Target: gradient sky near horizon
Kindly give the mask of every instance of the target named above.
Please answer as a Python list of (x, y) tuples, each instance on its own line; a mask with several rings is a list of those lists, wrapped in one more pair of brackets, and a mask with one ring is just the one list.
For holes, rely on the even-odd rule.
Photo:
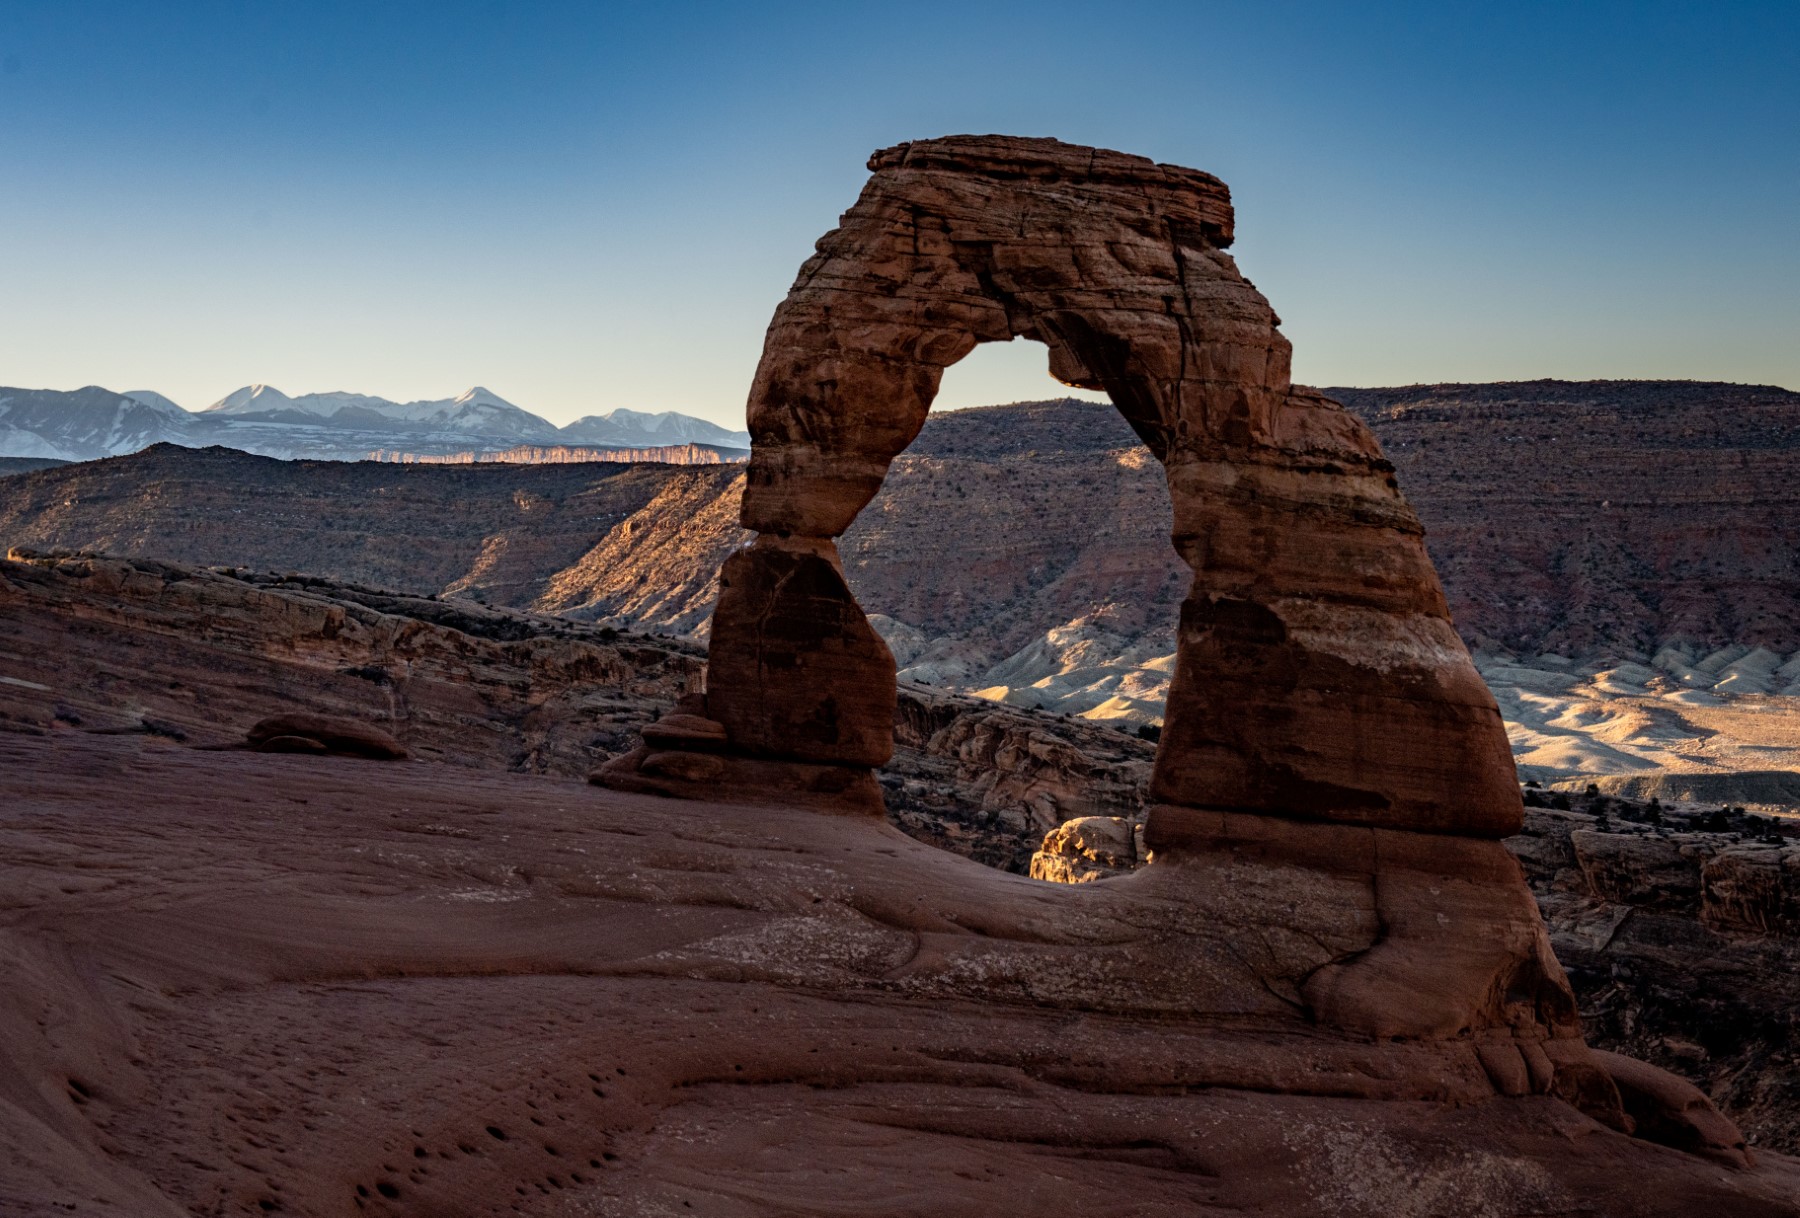
[[(813, 243), (857, 196), (869, 151), (914, 137), (996, 131), (1110, 146), (1218, 173), (1235, 192), (1239, 265), (1273, 301), (1295, 346), (1295, 379), (1321, 386), (1619, 376), (1800, 384), (1800, 3), (1776, 3), (933, 3), (302, 3), (0, 0), (0, 385), (157, 389), (194, 410), (252, 381), (298, 393), (344, 388), (403, 400), (449, 396), (478, 383), (557, 422), (618, 407), (676, 409), (737, 427), (766, 323)], [(1053, 396), (1039, 346), (984, 347), (945, 376), (946, 406)]]

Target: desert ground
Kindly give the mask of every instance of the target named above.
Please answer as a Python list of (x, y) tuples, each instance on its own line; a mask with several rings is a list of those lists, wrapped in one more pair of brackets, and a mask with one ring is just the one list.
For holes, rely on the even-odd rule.
[(854, 1214), (1517, 1214), (1691, 1215), (1699, 1192), (1734, 1215), (1795, 1214), (1800, 1168), (1774, 1154), (1749, 1173), (1624, 1137), (1545, 1096), (1445, 1103), (1391, 1098), (1394, 1051), (1346, 1046), (1288, 1019), (1198, 1018), (1157, 962), (1222, 948), (1153, 869), (1109, 885), (1046, 885), (959, 859), (864, 818), (626, 796), (560, 777), (481, 773), (439, 763), (196, 751), (163, 738), (0, 735), (6, 956), (5, 1209), (22, 1215), (235, 1213)]

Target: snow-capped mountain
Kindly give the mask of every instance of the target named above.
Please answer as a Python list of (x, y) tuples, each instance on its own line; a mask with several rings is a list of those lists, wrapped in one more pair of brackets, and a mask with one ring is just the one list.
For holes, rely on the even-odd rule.
[(586, 416), (560, 429), (560, 437), (563, 443), (629, 446), (638, 447), (698, 443), (745, 449), (751, 447), (748, 431), (732, 431), (701, 419), (670, 411), (652, 413), (620, 408), (603, 414)]
[(464, 435), (496, 435), (516, 442), (554, 440), (558, 433), (554, 425), (477, 385), (454, 398), (396, 402), (376, 396), (337, 391), (291, 397), (270, 385), (250, 385), (236, 391), (200, 412), (206, 416), (359, 428), (395, 428), (410, 431), (425, 429), (454, 431)]
[(156, 408), (173, 417), (185, 416), (187, 411), (169, 398), (153, 390), (130, 390), (121, 395), (143, 404)]
[(77, 461), (131, 452), (165, 440), (184, 444), (190, 415), (166, 399), (151, 403), (92, 385), (76, 391), (32, 390), (0, 387), (0, 455), (49, 458)]
[(205, 408), (198, 413), (231, 415), (279, 413), (293, 409), (293, 399), (272, 386), (257, 384), (241, 388)]
[(527, 444), (639, 449), (693, 443), (748, 450), (749, 435), (675, 412), (650, 413), (623, 409), (586, 417), (562, 429), (478, 385), (453, 398), (396, 402), (376, 396), (339, 391), (291, 396), (271, 385), (244, 386), (199, 412), (189, 412), (158, 392), (143, 389), (121, 394), (93, 386), (73, 392), (0, 388), (0, 456), (27, 456), (76, 461), (129, 453), (162, 441), (193, 447), (220, 445), (284, 459), (360, 460), (378, 451), (428, 456), (506, 451)]

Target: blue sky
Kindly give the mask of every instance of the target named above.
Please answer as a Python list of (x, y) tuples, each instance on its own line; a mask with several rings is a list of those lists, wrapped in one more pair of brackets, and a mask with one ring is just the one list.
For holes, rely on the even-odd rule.
[[(341, 388), (404, 398), (446, 396), (480, 383), (557, 421), (625, 405), (738, 422), (768, 317), (815, 240), (856, 197), (869, 151), (911, 137), (998, 130), (1114, 147), (1216, 172), (1232, 185), (1239, 212), (1238, 262), (1284, 316), (1299, 380), (1331, 385), (1565, 377), (1680, 377), (1800, 385), (1800, 4), (1156, 4), (714, 4), (101, 2), (0, 0), (0, 385), (158, 389), (193, 409), (254, 380), (294, 393)], [(946, 376), (947, 405), (1047, 396), (1041, 348), (983, 348)]]

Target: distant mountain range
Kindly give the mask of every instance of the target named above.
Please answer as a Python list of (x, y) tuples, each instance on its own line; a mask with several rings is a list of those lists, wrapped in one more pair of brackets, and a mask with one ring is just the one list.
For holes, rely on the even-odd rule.
[(749, 448), (749, 435), (676, 412), (645, 412), (623, 409), (587, 416), (561, 428), (479, 386), (453, 398), (404, 402), (344, 391), (289, 396), (271, 385), (250, 385), (235, 391), (200, 412), (189, 412), (155, 390), (117, 392), (93, 386), (73, 391), (0, 388), (0, 456), (76, 461), (129, 454), (161, 441), (192, 448), (220, 445), (260, 455), (289, 459), (361, 460), (375, 453), (420, 458), (489, 454), (530, 446), (565, 446), (604, 450), (641, 450), (701, 444), (729, 457)]

